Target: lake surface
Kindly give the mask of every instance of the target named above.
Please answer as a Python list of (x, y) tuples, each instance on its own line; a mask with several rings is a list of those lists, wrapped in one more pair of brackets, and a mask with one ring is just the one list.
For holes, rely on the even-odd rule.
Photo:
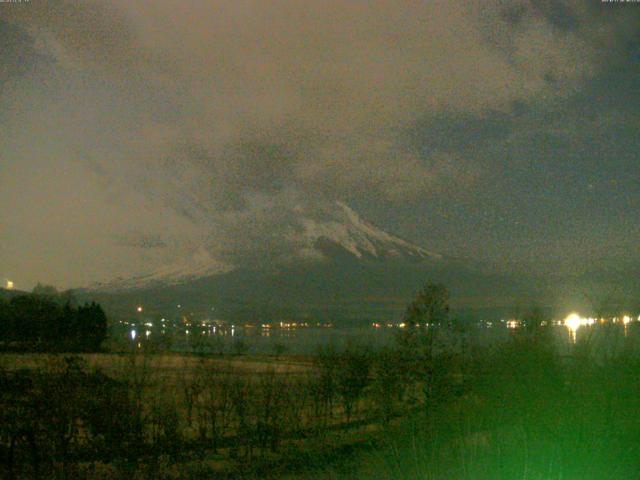
[[(326, 347), (338, 352), (350, 346), (365, 346), (375, 350), (393, 345), (397, 337), (404, 329), (393, 326), (359, 326), (355, 327), (333, 326), (310, 326), (292, 328), (222, 325), (160, 326), (133, 324), (117, 329), (116, 335), (133, 345), (148, 342), (155, 342), (174, 351), (212, 353), (285, 354), (313, 354)], [(570, 354), (575, 345), (588, 345), (595, 351), (605, 354), (631, 347), (640, 349), (640, 322), (634, 321), (626, 325), (620, 324), (587, 325), (572, 329), (563, 325), (550, 326), (553, 341), (561, 354)], [(466, 330), (451, 332), (441, 335), (443, 344), (458, 345), (462, 342), (478, 345), (488, 345), (505, 341), (522, 331), (522, 327), (512, 328), (498, 322), (490, 326), (474, 326)]]

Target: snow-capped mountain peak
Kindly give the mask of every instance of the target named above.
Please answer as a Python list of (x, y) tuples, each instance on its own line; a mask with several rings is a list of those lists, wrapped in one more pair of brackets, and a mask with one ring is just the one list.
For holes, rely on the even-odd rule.
[(322, 245), (328, 241), (342, 248), (358, 258), (369, 257), (380, 259), (395, 257), (409, 257), (434, 260), (442, 258), (439, 254), (434, 253), (387, 232), (363, 220), (355, 211), (345, 204), (339, 201), (334, 203), (336, 208), (329, 212), (328, 218), (320, 220), (309, 218), (303, 218), (301, 222), (306, 240), (316, 248), (322, 249)]
[[(161, 250), (159, 258), (149, 258), (149, 269), (144, 273), (128, 278), (118, 278), (109, 282), (92, 285), (92, 290), (126, 290), (150, 288), (165, 285), (176, 285), (199, 279), (227, 273), (240, 268), (260, 268), (264, 265), (293, 264), (301, 259), (321, 261), (346, 255), (356, 260), (372, 260), (407, 259), (413, 261), (438, 261), (441, 256), (389, 233), (365, 221), (349, 206), (341, 202), (335, 202), (313, 209), (298, 207), (291, 208), (287, 217), (289, 227), (286, 231), (280, 230), (274, 225), (275, 236), (271, 233), (262, 245), (253, 245), (255, 251), (243, 258), (242, 252), (219, 256), (211, 252), (224, 252), (214, 240), (209, 239), (199, 244), (156, 241), (155, 245)], [(262, 239), (256, 238), (252, 243), (260, 243)]]

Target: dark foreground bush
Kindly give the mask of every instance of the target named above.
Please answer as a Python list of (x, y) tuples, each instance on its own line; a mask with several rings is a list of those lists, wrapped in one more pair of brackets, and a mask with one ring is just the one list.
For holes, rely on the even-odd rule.
[(600, 357), (577, 347), (571, 355), (560, 357), (545, 338), (524, 333), (497, 347), (475, 351), (468, 367), (464, 394), (446, 396), (422, 411), (396, 425), (391, 425), (383, 437), (385, 446), (363, 453), (324, 473), (310, 472), (302, 478), (425, 480), (513, 480), (592, 480), (637, 478), (640, 466), (640, 352), (634, 349), (624, 349), (613, 355)]
[(89, 371), (78, 358), (69, 357), (52, 364), (45, 370), (21, 370), (10, 372), (0, 372), (0, 453), (2, 478), (67, 478), (74, 475), (80, 464), (89, 461), (100, 461), (129, 458), (136, 453), (140, 432), (134, 422), (126, 385), (109, 378), (99, 372)]
[(0, 299), (0, 349), (6, 351), (39, 352), (97, 352), (107, 335), (107, 318), (100, 305), (93, 303), (75, 307), (71, 301), (62, 297), (36, 294), (17, 295), (8, 302)]

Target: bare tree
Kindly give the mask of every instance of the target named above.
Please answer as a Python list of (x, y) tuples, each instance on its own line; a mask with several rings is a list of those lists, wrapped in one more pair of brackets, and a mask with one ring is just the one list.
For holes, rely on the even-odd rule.
[(200, 376), (203, 389), (200, 399), (199, 407), (200, 415), (200, 427), (201, 437), (210, 438), (212, 449), (217, 452), (222, 440), (224, 439), (228, 432), (232, 411), (232, 398), (233, 372), (228, 370), (224, 371), (220, 371), (210, 366), (201, 369)]
[(338, 365), (336, 383), (336, 389), (342, 401), (347, 421), (350, 421), (353, 413), (357, 410), (358, 402), (365, 388), (369, 382), (370, 354), (366, 351), (356, 347), (350, 347), (338, 357)]

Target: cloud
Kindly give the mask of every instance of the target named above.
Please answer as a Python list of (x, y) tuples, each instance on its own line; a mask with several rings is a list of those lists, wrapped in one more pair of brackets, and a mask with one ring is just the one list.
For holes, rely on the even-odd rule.
[[(481, 119), (496, 112), (509, 112), (517, 105), (552, 103), (571, 94), (603, 67), (603, 51), (616, 52), (615, 38), (628, 32), (628, 15), (585, 7), (582, 2), (564, 2), (562, 16), (549, 2), (505, 1), (330, 0), (302, 2), (298, 0), (135, 1), (35, 2), (23, 6), (1, 5), (6, 21), (29, 35), (34, 43), (33, 69), (4, 91), (2, 101), (13, 106), (11, 122), (28, 126), (21, 143), (4, 135), (15, 162), (31, 162), (24, 146), (33, 141), (40, 153), (47, 147), (45, 131), (56, 133), (56, 148), (45, 157), (62, 169), (72, 164), (98, 178), (91, 185), (103, 193), (85, 190), (88, 199), (106, 196), (123, 217), (109, 226), (112, 239), (124, 234), (134, 209), (156, 219), (139, 232), (145, 238), (164, 238), (177, 224), (193, 238), (212, 236), (221, 249), (247, 225), (254, 225), (259, 235), (248, 235), (256, 245), (279, 219), (253, 203), (257, 198), (276, 209), (291, 192), (319, 203), (337, 198), (358, 201), (373, 197), (397, 203), (412, 202), (450, 190), (467, 189), (484, 172), (454, 149), (443, 146), (426, 151), (405, 140), (407, 131), (436, 124), (441, 118), (459, 115)], [(2, 186), (22, 180), (3, 173)]]
[[(597, 46), (578, 31), (559, 28), (557, 18), (527, 2), (494, 2), (342, 1), (307, 2), (250, 0), (202, 2), (161, 0), (152, 2), (103, 2), (40, 4), (31, 10), (21, 9), (21, 19), (64, 65), (72, 64), (107, 77), (120, 90), (142, 82), (182, 114), (173, 119), (153, 119), (171, 129), (178, 123), (174, 141), (195, 144), (212, 159), (205, 167), (231, 172), (225, 180), (233, 182), (234, 170), (252, 169), (256, 175), (243, 175), (247, 188), (273, 188), (280, 176), (288, 183), (300, 180), (304, 187), (315, 186), (305, 171), (317, 171), (320, 185), (342, 165), (347, 172), (355, 154), (374, 168), (382, 161), (396, 166), (400, 170), (414, 167), (414, 152), (405, 152), (397, 142), (398, 133), (420, 118), (454, 112), (482, 114), (488, 111), (509, 110), (515, 102), (537, 101), (569, 92), (598, 67)], [(396, 197), (394, 184), (363, 176), (355, 169), (351, 180), (343, 182), (350, 192), (355, 184), (369, 191), (372, 181), (378, 194)], [(434, 184), (419, 173), (408, 191), (427, 191)], [(564, 6), (576, 19), (582, 13), (578, 7)], [(303, 178), (287, 178), (291, 165)], [(507, 13), (519, 10), (516, 22)], [(144, 132), (133, 132), (132, 137), (144, 136)], [(336, 149), (338, 157), (327, 154)]]

